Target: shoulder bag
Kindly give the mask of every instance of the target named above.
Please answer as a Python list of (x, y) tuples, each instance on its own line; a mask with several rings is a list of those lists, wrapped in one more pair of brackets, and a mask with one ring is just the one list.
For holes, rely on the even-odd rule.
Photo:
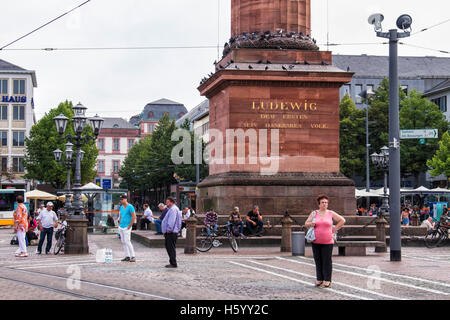
[[(310, 227), (312, 228), (309, 228), (305, 237), (308, 243), (315, 241), (315, 232), (314, 227)], [(317, 222), (316, 221), (316, 212), (314, 212), (314, 216), (312, 220), (313, 223)]]

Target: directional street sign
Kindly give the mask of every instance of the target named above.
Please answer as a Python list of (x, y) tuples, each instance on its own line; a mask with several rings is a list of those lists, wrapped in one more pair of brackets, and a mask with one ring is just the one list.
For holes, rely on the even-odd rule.
[(400, 130), (400, 139), (429, 139), (438, 138), (438, 129), (416, 129), (412, 130)]

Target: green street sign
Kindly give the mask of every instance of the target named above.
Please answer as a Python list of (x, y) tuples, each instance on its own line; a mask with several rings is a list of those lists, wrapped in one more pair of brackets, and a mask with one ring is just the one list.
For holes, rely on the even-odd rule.
[(432, 138), (430, 139), (438, 138), (438, 129), (414, 129), (410, 130), (400, 130), (400, 139), (421, 139)]
[(419, 144), (423, 145), (426, 144), (426, 139), (420, 139), (419, 142)]

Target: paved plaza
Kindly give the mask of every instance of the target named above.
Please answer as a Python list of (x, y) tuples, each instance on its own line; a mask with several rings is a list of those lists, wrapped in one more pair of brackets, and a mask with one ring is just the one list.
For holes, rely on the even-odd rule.
[[(21, 299), (25, 294), (33, 299), (54, 300), (91, 300), (125, 300), (129, 299), (170, 300), (190, 299), (197, 300), (283, 300), (287, 299), (330, 300), (403, 300), (433, 300), (450, 299), (450, 246), (434, 249), (407, 247), (402, 249), (403, 262), (393, 263), (389, 261), (389, 253), (373, 253), (373, 248), (367, 248), (368, 255), (364, 257), (337, 257), (337, 247), (333, 259), (333, 289), (314, 289), (315, 270), (311, 249), (306, 247), (306, 257), (293, 257), (289, 254), (281, 254), (278, 247), (256, 248), (243, 248), (236, 254), (229, 247), (213, 248), (210, 252), (193, 255), (184, 255), (182, 247), (177, 250), (179, 268), (175, 269), (165, 269), (168, 259), (164, 248), (148, 248), (134, 241), (137, 263), (121, 262), (123, 254), (120, 240), (114, 235), (89, 235), (90, 254), (81, 256), (55, 255), (37, 255), (35, 246), (29, 247), (29, 258), (14, 258), (15, 246), (11, 246), (12, 229), (0, 229), (0, 299)], [(113, 248), (113, 262), (96, 262), (96, 251), (103, 248)]]

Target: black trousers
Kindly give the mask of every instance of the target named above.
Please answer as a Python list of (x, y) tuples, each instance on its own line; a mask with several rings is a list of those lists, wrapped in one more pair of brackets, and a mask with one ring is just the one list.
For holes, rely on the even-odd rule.
[(316, 268), (316, 277), (317, 281), (331, 281), (332, 273), (332, 258), (333, 244), (318, 244), (312, 243), (312, 247)]
[(140, 221), (140, 229), (142, 230), (146, 230), (150, 227), (147, 227), (150, 225), (151, 221), (149, 219), (145, 218), (141, 218)]
[(165, 241), (165, 245), (167, 252), (169, 256), (169, 263), (174, 266), (177, 266), (176, 257), (176, 243), (178, 236), (176, 233), (166, 233), (165, 235), (164, 233)]

